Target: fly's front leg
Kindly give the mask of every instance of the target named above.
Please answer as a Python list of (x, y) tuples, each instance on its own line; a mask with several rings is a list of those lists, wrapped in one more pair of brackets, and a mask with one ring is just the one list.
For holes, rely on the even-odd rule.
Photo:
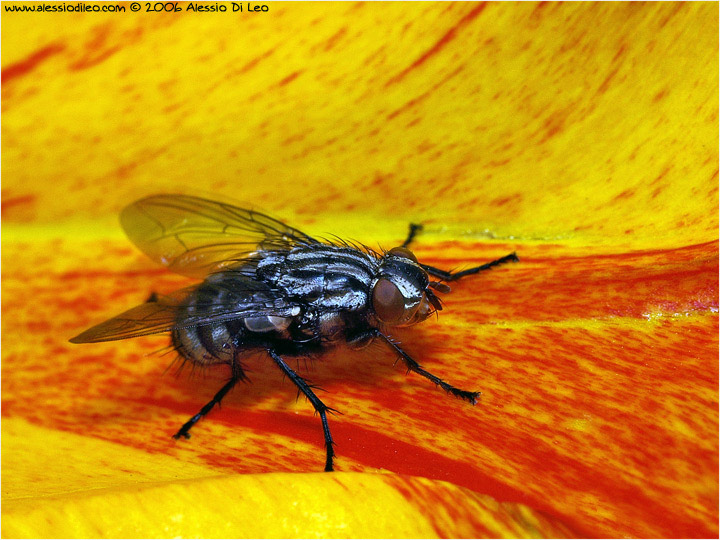
[(209, 402), (195, 415), (184, 424), (173, 437), (176, 439), (183, 437), (187, 439), (190, 438), (189, 430), (203, 417), (209, 413), (215, 405), (219, 406), (221, 401), (224, 397), (235, 385), (238, 381), (245, 378), (244, 373), (238, 361), (234, 359), (231, 365), (232, 369), (231, 379), (220, 389), (210, 402)]
[(333, 447), (334, 443), (330, 432), (326, 413), (334, 410), (325, 405), (314, 393), (311, 386), (301, 377), (291, 369), (283, 359), (273, 349), (267, 349), (268, 353), (278, 366), (290, 379), (307, 398), (320, 416), (323, 428), (326, 448), (326, 459), (324, 471), (329, 472), (333, 471), (333, 465), (334, 451)]
[[(519, 260), (515, 252), (485, 264), (458, 272), (451, 272), (436, 268), (429, 265), (421, 264), (422, 267), (431, 275), (439, 278), (445, 281), (454, 281), (466, 276), (475, 274), (492, 268), (496, 266), (510, 262), (518, 262)], [(409, 226), (408, 236), (401, 246), (407, 248), (417, 235), (423, 229), (423, 225), (411, 223)]]
[(428, 273), (445, 281), (454, 281), (466, 276), (478, 273), (482, 271), (488, 270), (496, 266), (510, 262), (518, 262), (519, 260), (515, 252), (488, 263), (475, 267), (458, 272), (450, 272), (427, 265), (423, 264), (421, 265)]
[(411, 223), (409, 226), (409, 230), (408, 235), (406, 239), (401, 246), (402, 247), (407, 248), (413, 240), (419, 231), (420, 232), (424, 227), (420, 224), (415, 224)]
[(428, 379), (440, 387), (447, 392), (467, 401), (474, 405), (480, 395), (480, 392), (474, 392), (458, 389), (422, 368), (419, 363), (412, 358), (393, 341), (379, 330), (375, 330), (375, 335), (381, 338), (400, 355), (409, 370), (414, 372)]

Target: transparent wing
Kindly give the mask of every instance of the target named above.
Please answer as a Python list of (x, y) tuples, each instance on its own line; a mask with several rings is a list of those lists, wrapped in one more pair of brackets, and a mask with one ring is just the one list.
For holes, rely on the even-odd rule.
[(176, 324), (179, 310), (177, 306), (164, 303), (159, 300), (155, 302), (148, 302), (126, 311), (115, 317), (90, 328), (69, 340), (73, 343), (90, 343), (117, 340), (146, 335), (160, 333), (171, 330)]
[[(299, 313), (299, 304), (282, 297), (265, 284), (240, 277), (224, 290), (222, 284), (211, 284), (206, 291), (201, 290), (206, 284), (183, 289), (135, 307), (88, 329), (69, 341), (73, 343), (89, 343), (118, 340), (166, 332), (176, 328), (205, 325), (247, 317), (273, 316), (280, 317), (293, 317)], [(222, 301), (214, 300), (221, 296)], [(224, 294), (216, 294), (222, 290)]]
[(154, 260), (183, 275), (199, 278), (216, 271), (236, 265), (257, 250), (285, 250), (300, 245), (317, 244), (317, 240), (277, 220), (258, 212), (203, 198), (178, 194), (163, 194), (148, 197), (131, 204), (123, 210), (120, 217), (121, 223), (130, 240), (142, 251)]

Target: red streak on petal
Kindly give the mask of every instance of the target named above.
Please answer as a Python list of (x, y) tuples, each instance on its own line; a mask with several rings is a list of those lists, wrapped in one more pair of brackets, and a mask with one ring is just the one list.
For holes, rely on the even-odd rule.
[(95, 31), (95, 35), (91, 41), (85, 45), (82, 57), (70, 64), (69, 69), (73, 71), (84, 70), (99, 64), (113, 55), (121, 49), (123, 45), (118, 44), (116, 45), (108, 46), (107, 43), (110, 39), (110, 33), (104, 26)]
[(326, 41), (325, 45), (324, 50), (327, 51), (331, 50), (343, 36), (347, 33), (347, 27), (343, 27), (338, 31)]
[(288, 84), (297, 78), (302, 72), (302, 70), (293, 73), (281, 80), (277, 85), (281, 87), (284, 86)]
[(458, 74), (463, 70), (463, 66), (458, 66), (457, 68), (434, 85), (428, 90), (420, 95), (408, 101), (401, 107), (393, 111), (387, 115), (386, 119), (391, 120), (406, 110), (411, 108), (425, 100), (429, 96), (434, 94), (436, 90)]
[(24, 195), (26, 196), (21, 196), (4, 199), (1, 204), (2, 212), (4, 212), (12, 207), (34, 203), (37, 197), (34, 195)]
[(56, 44), (52, 44), (37, 51), (18, 63), (12, 64), (2, 69), (2, 85), (17, 77), (24, 75), (35, 69), (41, 63), (52, 56), (60, 53), (65, 49), (65, 45)]
[(267, 58), (272, 55), (276, 51), (273, 49), (269, 49), (264, 53), (252, 59), (240, 68), (229, 75), (228, 78), (230, 78), (238, 74), (241, 74), (251, 70), (259, 64), (263, 60)]
[(411, 71), (420, 66), (433, 56), (439, 52), (455, 38), (459, 30), (468, 24), (481, 14), (487, 5), (486, 1), (476, 5), (476, 7), (469, 12), (454, 26), (449, 30), (428, 50), (424, 53), (409, 66), (386, 82), (385, 88), (400, 81)]

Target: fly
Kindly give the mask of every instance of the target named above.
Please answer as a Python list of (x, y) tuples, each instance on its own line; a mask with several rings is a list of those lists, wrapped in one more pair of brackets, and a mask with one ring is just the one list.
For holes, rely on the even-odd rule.
[(459, 272), (449, 272), (420, 263), (408, 247), (421, 227), (413, 224), (404, 243), (383, 253), (341, 241), (319, 240), (263, 214), (221, 202), (186, 195), (164, 194), (144, 198), (123, 209), (120, 222), (131, 241), (152, 259), (180, 274), (203, 279), (202, 283), (165, 296), (155, 295), (147, 302), (87, 330), (69, 341), (76, 343), (94, 343), (169, 332), (173, 346), (182, 359), (201, 366), (228, 364), (232, 377), (201, 410), (180, 428), (173, 438), (190, 438), (190, 429), (214, 408), (245, 374), (241, 362), (244, 353), (263, 351), (309, 400), (322, 421), (326, 450), (325, 471), (332, 471), (335, 452), (326, 413), (334, 411), (316, 396), (312, 386), (289, 366), (285, 358), (316, 355), (341, 342), (360, 349), (376, 339), (385, 343), (402, 359), (408, 369), (428, 379), (448, 392), (475, 405), (479, 393), (458, 389), (422, 368), (388, 333), (391, 328), (408, 326), (421, 322), (443, 307), (437, 294), (451, 291), (445, 284), (517, 259), (515, 252), (489, 263)]

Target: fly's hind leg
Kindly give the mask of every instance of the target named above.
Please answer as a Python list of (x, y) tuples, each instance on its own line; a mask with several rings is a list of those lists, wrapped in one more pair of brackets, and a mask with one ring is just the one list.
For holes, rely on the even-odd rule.
[(197, 422), (211, 411), (215, 405), (220, 406), (221, 401), (225, 396), (235, 385), (239, 381), (244, 379), (245, 375), (237, 358), (234, 358), (231, 364), (232, 371), (231, 378), (201, 410), (184, 424), (172, 438), (178, 439), (181, 437), (188, 439), (190, 435), (189, 431)]
[(281, 356), (277, 354), (274, 350), (268, 348), (267, 352), (279, 367), (307, 398), (311, 403), (321, 419), (324, 434), (326, 450), (326, 459), (324, 471), (328, 472), (333, 471), (333, 459), (335, 454), (333, 447), (334, 443), (330, 432), (326, 413), (334, 410), (325, 405), (314, 393), (311, 386), (301, 377), (291, 369)]

